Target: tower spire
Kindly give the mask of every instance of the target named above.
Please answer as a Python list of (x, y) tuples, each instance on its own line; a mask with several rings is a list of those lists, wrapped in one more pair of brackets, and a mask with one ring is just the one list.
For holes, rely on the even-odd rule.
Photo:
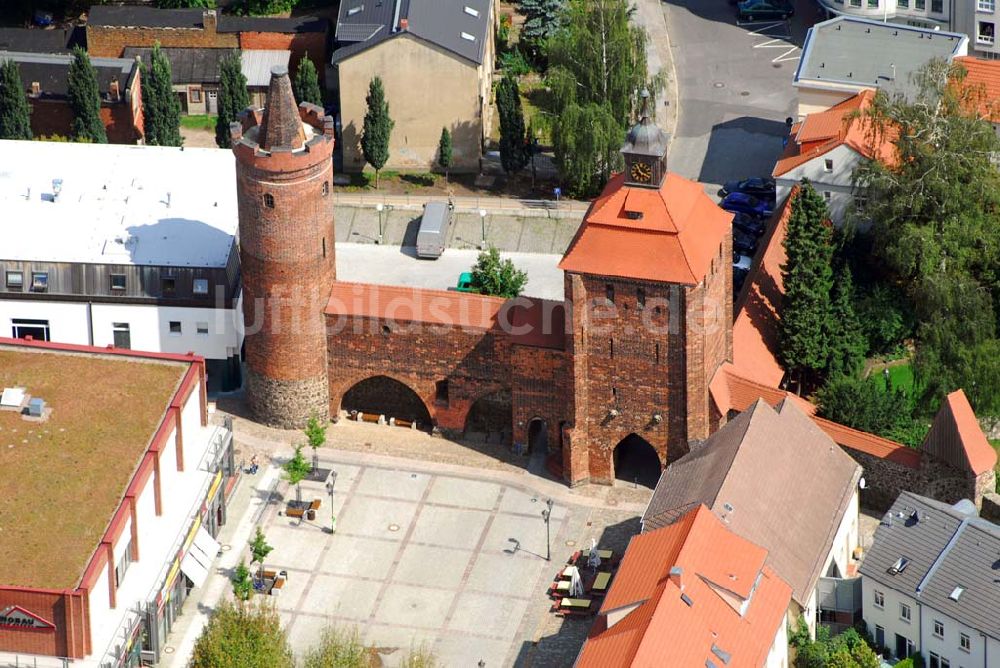
[(277, 65), (272, 68), (268, 93), (259, 132), (258, 143), (262, 149), (269, 151), (275, 148), (284, 148), (290, 150), (300, 149), (305, 143), (305, 135), (300, 115), (294, 97), (287, 66)]

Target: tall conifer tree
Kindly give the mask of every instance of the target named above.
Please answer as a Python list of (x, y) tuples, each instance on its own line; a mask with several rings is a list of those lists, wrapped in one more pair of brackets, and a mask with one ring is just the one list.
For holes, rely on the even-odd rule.
[(107, 136), (100, 112), (101, 103), (96, 71), (87, 53), (79, 47), (73, 49), (73, 59), (70, 65), (68, 75), (68, 93), (69, 103), (74, 115), (72, 127), (72, 136), (74, 140), (81, 140), (96, 143), (108, 143)]
[(379, 175), (389, 158), (389, 144), (394, 122), (390, 117), (389, 106), (385, 98), (384, 88), (381, 79), (377, 76), (372, 79), (366, 99), (367, 105), (367, 111), (364, 118), (361, 145), (366, 162), (374, 168), (376, 173), (376, 188), (379, 188)]
[(299, 64), (297, 73), (293, 83), (295, 98), (298, 103), (306, 102), (323, 107), (323, 96), (319, 81), (318, 73), (315, 66), (308, 56), (308, 51)]
[(183, 142), (180, 132), (180, 103), (172, 88), (172, 77), (171, 64), (157, 42), (153, 46), (149, 64), (143, 64), (142, 72), (143, 76), (142, 81), (145, 135), (146, 143), (150, 145), (169, 146), (181, 146)]
[(224, 57), (220, 63), (220, 88), (218, 98), (218, 115), (216, 123), (216, 143), (221, 148), (231, 148), (230, 124), (235, 121), (240, 113), (250, 106), (250, 99), (247, 87), (247, 81), (242, 72), (240, 56), (234, 51)]
[(32, 139), (32, 132), (30, 126), (30, 109), (20, 75), (19, 65), (14, 60), (5, 60), (0, 68), (0, 139), (13, 139), (28, 140)]

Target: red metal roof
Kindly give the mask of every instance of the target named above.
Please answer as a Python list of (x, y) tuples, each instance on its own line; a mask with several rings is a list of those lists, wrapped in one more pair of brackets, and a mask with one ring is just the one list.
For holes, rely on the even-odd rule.
[[(723, 663), (715, 649), (729, 656), (728, 668), (758, 667), (762, 665), (785, 618), (792, 589), (765, 564), (767, 551), (733, 533), (703, 504), (672, 525), (633, 538), (600, 613), (606, 622), (608, 611), (630, 606), (637, 606), (609, 628), (597, 623), (576, 661), (576, 668), (591, 668), (683, 666), (704, 666), (710, 658), (719, 666)], [(676, 565), (681, 571), (679, 578), (671, 579), (670, 572)]]
[(722, 210), (705, 193), (701, 185), (669, 172), (658, 190), (625, 185), (625, 174), (618, 174), (611, 179), (603, 192), (593, 203), (559, 267), (564, 271), (694, 285), (703, 279), (726, 234), (730, 233), (732, 214)]

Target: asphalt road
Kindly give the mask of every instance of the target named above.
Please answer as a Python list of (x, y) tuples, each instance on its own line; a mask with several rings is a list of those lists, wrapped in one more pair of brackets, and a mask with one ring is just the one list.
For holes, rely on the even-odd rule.
[(745, 25), (736, 25), (735, 7), (726, 0), (665, 0), (662, 4), (670, 37), (673, 58), (678, 78), (680, 116), (669, 157), (669, 168), (683, 176), (701, 181), (712, 194), (725, 180), (770, 174), (782, 148), (782, 140), (787, 134), (785, 119), (795, 114), (796, 94), (792, 81), (807, 28), (821, 18), (814, 0), (796, 0), (796, 15), (789, 21), (759, 21)]

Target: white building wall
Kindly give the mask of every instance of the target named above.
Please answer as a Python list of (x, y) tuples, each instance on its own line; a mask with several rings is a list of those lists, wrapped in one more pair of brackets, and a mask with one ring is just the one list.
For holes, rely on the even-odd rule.
[[(185, 469), (181, 474), (176, 469), (174, 430), (170, 431), (160, 456), (162, 516), (155, 516), (154, 479), (152, 474), (137, 497), (137, 520), (139, 560), (130, 565), (118, 590), (116, 609), (108, 607), (107, 570), (103, 570), (90, 596), (90, 615), (92, 632), (93, 654), (81, 662), (81, 666), (96, 666), (109, 646), (114, 644), (123, 622), (137, 605), (148, 600), (161, 587), (169, 565), (177, 555), (178, 540), (186, 534), (199, 510), (203, 495), (207, 490), (213, 475), (198, 465), (209, 450), (214, 426), (201, 426), (200, 409), (200, 393), (196, 387), (181, 410)], [(128, 543), (130, 532), (127, 526), (115, 548), (118, 554)]]
[(119, 538), (115, 543), (113, 547), (113, 562), (111, 565), (112, 572), (116, 564), (120, 561), (131, 541), (131, 530), (132, 524), (130, 516), (126, 520)]
[[(874, 638), (877, 624), (885, 630), (885, 646), (895, 655), (895, 635), (899, 634), (909, 639), (913, 644), (916, 652), (920, 652), (920, 612), (916, 600), (871, 579), (863, 576), (862, 580), (863, 598), (863, 616), (869, 632)], [(900, 618), (900, 603), (909, 604), (911, 619), (908, 623)], [(884, 593), (884, 608), (877, 608), (874, 604), (874, 593), (877, 590)]]
[(831, 90), (824, 88), (812, 88), (807, 82), (797, 83), (798, 95), (798, 121), (802, 120), (809, 114), (825, 111), (838, 103), (848, 99), (862, 90), (862, 87), (846, 87), (841, 90)]
[[(853, 172), (864, 157), (848, 146), (842, 145), (822, 154), (776, 178), (776, 185), (778, 201), (789, 193), (792, 186), (807, 177), (819, 195), (827, 200), (832, 220), (836, 226), (841, 226), (853, 202)], [(832, 160), (832, 169), (827, 172), (825, 160)]]
[[(225, 359), (237, 352), (242, 344), (241, 310), (121, 304), (17, 300), (0, 300), (0, 336), (9, 337), (13, 335), (12, 319), (49, 320), (50, 340), (56, 342), (103, 347), (114, 344), (114, 323), (128, 323), (132, 350), (183, 354), (193, 352), (208, 359)], [(181, 334), (170, 333), (170, 321), (181, 322)], [(207, 334), (198, 334), (198, 323), (207, 325)]]
[(788, 668), (788, 640), (787, 629), (788, 621), (787, 616), (779, 623), (779, 627), (763, 668)]
[[(940, 657), (948, 659), (952, 668), (970, 668), (986, 666), (985, 659), (985, 637), (975, 630), (944, 614), (925, 606), (921, 613), (922, 651), (925, 661), (929, 660), (931, 651)], [(970, 637), (970, 651), (961, 650), (960, 636), (963, 632)], [(943, 638), (939, 638), (934, 635), (934, 620), (943, 622), (944, 628)], [(1000, 655), (995, 655), (994, 662), (1000, 661)]]
[(821, 575), (825, 575), (829, 570), (831, 563), (836, 563), (841, 577), (848, 577), (849, 573), (848, 568), (852, 561), (853, 552), (858, 544), (859, 504), (859, 496), (856, 488), (839, 526), (825, 563)]

